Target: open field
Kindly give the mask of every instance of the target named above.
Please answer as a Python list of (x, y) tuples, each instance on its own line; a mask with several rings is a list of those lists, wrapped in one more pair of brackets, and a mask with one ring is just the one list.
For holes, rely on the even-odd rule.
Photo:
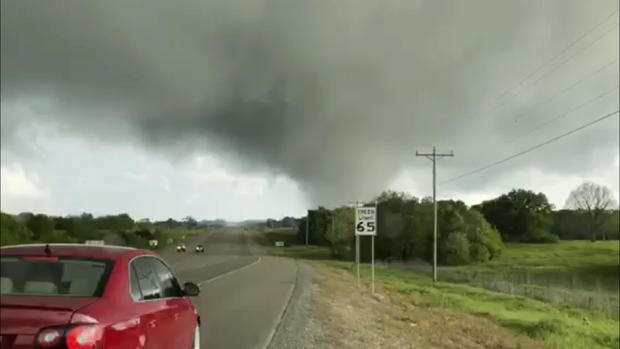
[[(526, 336), (543, 343), (549, 348), (619, 348), (619, 321), (610, 318), (603, 312), (580, 309), (573, 307), (554, 304), (526, 297), (496, 292), (463, 284), (444, 282), (433, 283), (428, 276), (405, 270), (377, 268), (376, 273), (376, 281), (391, 299), (399, 299), (404, 304), (411, 304), (418, 307), (443, 308), (483, 317), (491, 320), (495, 323), (518, 334)], [(354, 265), (350, 262), (324, 261), (323, 263), (330, 266), (345, 269), (354, 274)], [(366, 265), (362, 265), (362, 275), (366, 288), (370, 277), (370, 268)]]
[[(444, 281), (465, 283), (507, 293), (521, 295), (541, 300), (605, 312), (611, 317), (618, 319), (619, 298), (618, 294), (620, 266), (619, 254), (620, 250), (618, 241), (601, 241), (593, 243), (589, 241), (562, 241), (556, 244), (507, 244), (503, 254), (497, 259), (484, 264), (477, 264), (454, 267), (439, 267), (439, 278)], [(395, 268), (408, 269), (430, 275), (432, 269), (427, 265), (394, 263), (389, 266)]]
[[(619, 241), (606, 241), (593, 243), (588, 241), (563, 241), (557, 244), (507, 244), (502, 257), (488, 263), (454, 267), (439, 267), (440, 282), (434, 285), (428, 275), (430, 268), (426, 265), (395, 263), (390, 264), (378, 263), (376, 271), (378, 286), (390, 299), (420, 307), (447, 309), (486, 318), (518, 335), (524, 335), (550, 348), (615, 348), (619, 346), (618, 293)], [(324, 259), (315, 263), (354, 272), (353, 263), (332, 260), (327, 247), (294, 245), (295, 237), (292, 232), (260, 232), (259, 239), (264, 245), (273, 246), (273, 241), (286, 241), (288, 248), (269, 248), (274, 254), (287, 257), (310, 259)], [(369, 265), (362, 265), (362, 273), (366, 284), (370, 277)]]
[(559, 279), (563, 277), (569, 278), (564, 282), (574, 284), (583, 280), (581, 285), (573, 285), (580, 288), (595, 290), (599, 287), (612, 292), (618, 292), (618, 277), (620, 262), (620, 245), (617, 240), (592, 242), (588, 241), (562, 241), (556, 244), (507, 244), (503, 254), (497, 259), (484, 264), (480, 264), (450, 268), (441, 268), (450, 272), (479, 273), (492, 273), (529, 274), (533, 276), (539, 274), (556, 275)]
[[(307, 246), (298, 244), (295, 233), (292, 229), (280, 229), (274, 230), (270, 229), (262, 232), (254, 232), (256, 238), (259, 243), (269, 248), (270, 253), (277, 256), (295, 258), (317, 260), (321, 260), (332, 259), (328, 247), (311, 245)], [(281, 248), (274, 247), (275, 241), (282, 241), (285, 243), (285, 247)]]
[(416, 304), (409, 299), (410, 295), (398, 292), (393, 286), (385, 282), (377, 283), (376, 294), (372, 295), (368, 287), (356, 287), (355, 276), (346, 267), (320, 262), (313, 262), (313, 278), (314, 320), (319, 322), (323, 331), (321, 344), (314, 347), (334, 349), (363, 348), (413, 348), (446, 349), (458, 348), (467, 349), (480, 349), (484, 348), (507, 349), (544, 348), (544, 343), (501, 326), (490, 319), (475, 315), (468, 314), (459, 310), (425, 304)]

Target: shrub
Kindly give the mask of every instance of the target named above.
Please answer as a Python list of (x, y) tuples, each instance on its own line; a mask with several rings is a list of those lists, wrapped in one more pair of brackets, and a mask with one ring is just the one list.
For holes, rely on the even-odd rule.
[(489, 260), (491, 255), (488, 248), (484, 245), (478, 243), (474, 243), (470, 245), (470, 258), (471, 262), (475, 263), (480, 262), (485, 262)]
[(332, 256), (339, 259), (350, 260), (354, 259), (354, 237), (352, 231), (352, 227), (354, 224), (354, 211), (350, 208), (340, 208), (333, 211), (333, 218), (331, 221), (326, 233), (326, 238), (330, 244), (330, 251)]
[(470, 259), (470, 244), (465, 233), (459, 232), (455, 232), (450, 234), (446, 240), (444, 250), (444, 259), (446, 264), (451, 265), (456, 265), (465, 264), (469, 263)]
[(1, 213), (0, 224), (0, 245), (9, 245), (20, 244), (29, 242), (32, 238), (32, 232), (23, 224), (19, 222), (13, 217), (9, 214)]

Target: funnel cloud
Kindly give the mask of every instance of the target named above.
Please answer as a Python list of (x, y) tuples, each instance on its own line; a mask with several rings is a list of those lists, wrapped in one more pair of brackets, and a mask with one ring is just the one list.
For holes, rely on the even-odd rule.
[[(442, 176), (451, 177), (499, 159), (618, 109), (618, 26), (617, 1), (408, 1), (313, 1), (295, 2), (280, 0), (238, 1), (60, 1), (2, 0), (1, 46), (2, 63), (2, 148), (10, 152), (26, 151), (28, 142), (19, 132), (35, 124), (57, 129), (60, 133), (103, 142), (131, 142), (171, 161), (195, 153), (218, 153), (240, 172), (282, 174), (296, 181), (312, 203), (331, 205), (369, 197), (388, 187), (401, 170), (430, 171), (428, 162), (414, 157), (415, 150), (428, 151), (434, 144), (442, 151), (454, 150), (456, 156), (442, 163)], [(569, 176), (585, 176), (612, 163), (618, 154), (618, 121), (616, 117), (514, 163), (543, 172)], [(508, 165), (450, 185), (445, 189), (460, 193), (508, 178), (515, 173)], [(537, 124), (606, 92), (606, 96), (536, 131)], [(601, 21), (603, 23), (557, 59), (552, 58)], [(547, 65), (534, 76), (547, 72), (539, 81), (521, 80), (547, 61)], [(549, 97), (581, 79), (581, 83), (553, 98)], [(26, 105), (31, 113), (18, 112)]]

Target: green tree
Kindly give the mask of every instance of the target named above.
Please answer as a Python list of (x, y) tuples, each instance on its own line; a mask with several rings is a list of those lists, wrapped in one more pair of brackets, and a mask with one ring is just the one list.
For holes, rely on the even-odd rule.
[(92, 214), (88, 213), (84, 213), (79, 216), (75, 216), (69, 217), (70, 221), (70, 228), (68, 232), (71, 237), (75, 238), (79, 242), (83, 242), (87, 240), (100, 240), (103, 236), (103, 232), (97, 232), (95, 219)]
[(354, 234), (353, 230), (354, 224), (354, 209), (347, 207), (342, 207), (334, 210), (332, 214), (333, 218), (330, 224), (326, 237), (330, 244), (330, 251), (335, 258), (347, 260), (352, 260), (354, 257)]
[(476, 207), (484, 216), (486, 220), (498, 229), (501, 234), (504, 241), (535, 242), (553, 242), (557, 241), (557, 236), (551, 234), (551, 226), (552, 222), (551, 215), (552, 206), (543, 193), (535, 193), (529, 190), (518, 189), (502, 195), (495, 199), (484, 202)]
[(419, 205), (418, 199), (403, 192), (389, 191), (384, 191), (375, 199), (378, 204), (377, 211), (377, 219), (376, 254), (377, 258), (403, 260), (415, 256), (413, 242), (414, 236), (420, 233), (416, 228), (411, 220), (411, 216)]
[(307, 217), (303, 217), (299, 219), (299, 223), (297, 227), (297, 241), (301, 244), (305, 244), (306, 231), (306, 227)]
[(605, 233), (608, 238), (618, 240), (620, 236), (620, 221), (619, 212), (620, 211), (616, 210), (608, 212), (610, 218), (606, 219), (606, 223), (603, 227), (603, 230), (607, 233)]
[(135, 223), (131, 217), (127, 213), (117, 215), (110, 215), (94, 218), (94, 225), (97, 230), (110, 230), (114, 231), (129, 230), (134, 229)]
[(470, 244), (465, 233), (461, 232), (454, 232), (451, 234), (449, 234), (445, 241), (442, 245), (443, 258), (442, 259), (445, 264), (451, 265), (455, 265), (468, 264), (470, 261)]
[[(491, 226), (478, 211), (468, 208), (463, 202), (450, 200), (438, 202), (438, 222), (442, 222), (438, 226), (438, 262), (442, 264), (448, 264), (450, 265), (485, 262), (500, 255), (503, 248), (503, 244), (499, 233), (494, 229)], [(428, 227), (429, 232), (432, 228)]]
[(584, 182), (571, 192), (565, 204), (566, 208), (573, 209), (583, 212), (589, 224), (589, 228), (591, 235), (591, 240), (596, 241), (598, 233), (602, 233), (602, 239), (606, 240), (605, 230), (603, 228), (610, 216), (607, 212), (617, 207), (617, 204), (610, 189), (608, 187), (590, 182)]
[(136, 222), (135, 223), (135, 229), (138, 230), (150, 230), (154, 228), (154, 226), (149, 219), (142, 219)]
[(320, 207), (316, 210), (309, 210), (309, 222), (308, 226), (309, 232), (309, 244), (318, 245), (328, 245), (329, 243), (326, 236), (331, 220), (331, 211), (323, 207)]
[(484, 262), (488, 260), (491, 260), (500, 256), (504, 247), (501, 236), (498, 231), (491, 226), (484, 218), (482, 214), (475, 210), (471, 209), (466, 211), (464, 218), (465, 227), (465, 231), (467, 238), (470, 243), (470, 260), (473, 262)]
[(192, 216), (186, 216), (183, 220), (183, 225), (187, 228), (191, 229), (196, 228), (198, 223), (197, 222)]
[(11, 245), (27, 243), (31, 241), (32, 237), (32, 233), (27, 227), (12, 216), (8, 214), (4, 213), (0, 213), (0, 245)]
[(551, 228), (551, 232), (563, 240), (588, 240), (592, 238), (589, 229), (588, 220), (584, 212), (577, 210), (562, 209), (552, 213), (552, 217), (553, 223)]
[(46, 215), (42, 214), (37, 214), (30, 216), (26, 223), (27, 228), (32, 232), (33, 236), (32, 235), (33, 240), (37, 241), (48, 242), (43, 239), (53, 235), (55, 224), (54, 220)]

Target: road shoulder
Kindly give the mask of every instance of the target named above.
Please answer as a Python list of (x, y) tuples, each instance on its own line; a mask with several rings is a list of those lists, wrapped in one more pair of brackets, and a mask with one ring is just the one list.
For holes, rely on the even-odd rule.
[(298, 261), (294, 261), (297, 263), (297, 277), (295, 287), (290, 299), (268, 348), (318, 348), (323, 347), (321, 341), (324, 331), (320, 323), (315, 320), (313, 312), (314, 310), (313, 291), (313, 275), (312, 268), (309, 264)]

